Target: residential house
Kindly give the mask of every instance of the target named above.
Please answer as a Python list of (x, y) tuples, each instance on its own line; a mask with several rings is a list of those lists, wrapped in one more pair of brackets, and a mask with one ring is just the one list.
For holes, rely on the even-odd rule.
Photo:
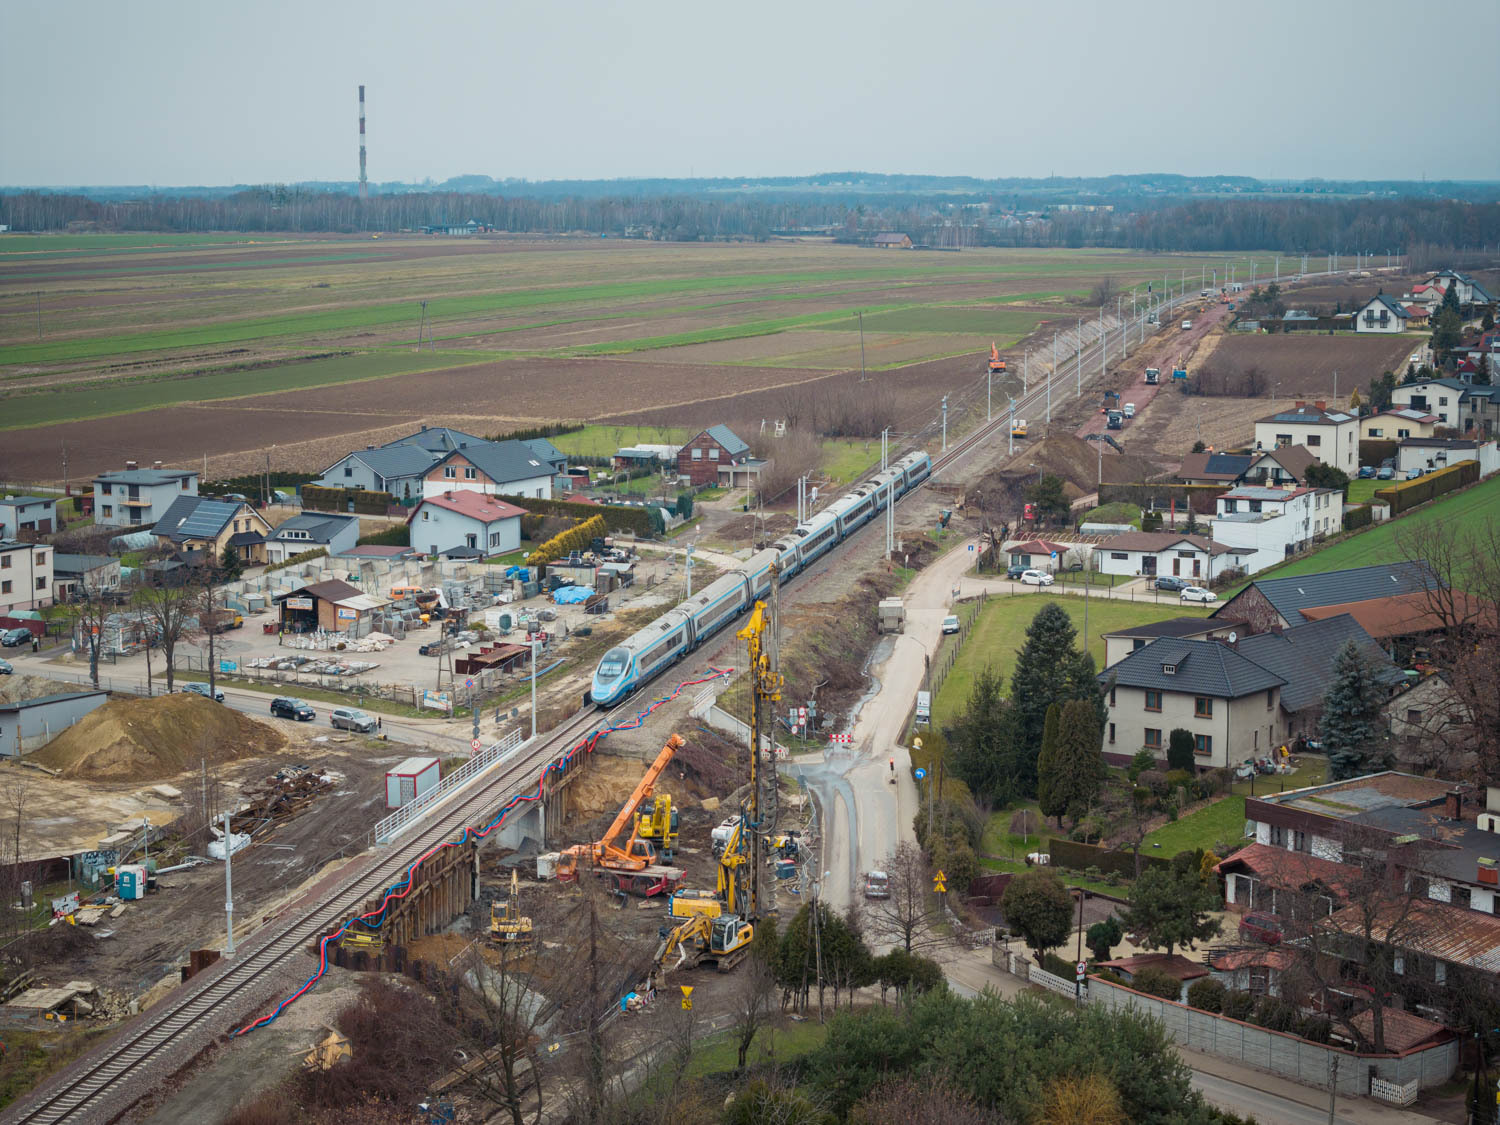
[(1180, 990), (1177, 1000), (1181, 1003), (1187, 1003), (1187, 991), (1192, 982), (1210, 975), (1210, 968), (1201, 962), (1191, 960), (1182, 954), (1147, 953), (1098, 962), (1096, 968), (1109, 970), (1120, 976), (1126, 985), (1132, 985), (1134, 975), (1148, 968), (1165, 974), (1179, 982)]
[(1216, 618), (1231, 618), (1245, 623), (1250, 633), (1268, 632), (1275, 628), (1287, 628), (1313, 619), (1302, 614), (1305, 609), (1357, 603), (1393, 595), (1419, 593), (1442, 585), (1424, 562), (1404, 561), (1300, 576), (1255, 580), (1233, 597), (1220, 604), (1212, 616)]
[(1354, 310), (1354, 329), (1360, 333), (1400, 333), (1406, 329), (1410, 315), (1401, 303), (1381, 292)]
[(513, 440), (464, 446), (442, 456), (424, 473), (421, 496), (429, 498), (449, 492), (470, 491), (490, 496), (505, 495), (544, 499), (551, 498), (553, 492), (554, 464), (544, 460), (524, 442)]
[(525, 513), (523, 509), (495, 498), (467, 490), (458, 490), (427, 497), (414, 508), (408, 519), (411, 545), (430, 555), (439, 555), (457, 548), (467, 548), (480, 552), (485, 557), (504, 554), (518, 549), (520, 544), (520, 519)]
[(1403, 307), (1407, 313), (1406, 326), (1407, 330), (1422, 330), (1430, 328), (1431, 314), (1425, 305), (1417, 303), (1403, 302)]
[(1413, 285), (1410, 293), (1403, 295), (1403, 301), (1407, 301), (1426, 310), (1429, 316), (1434, 315), (1442, 303), (1446, 290), (1445, 286), (1438, 284), (1424, 284)]
[(1282, 411), (1255, 422), (1255, 437), (1257, 450), (1296, 445), (1305, 446), (1320, 462), (1342, 470), (1352, 477), (1357, 475), (1359, 424), (1357, 414), (1327, 409), (1327, 403), (1297, 401), (1292, 409)]
[(749, 446), (726, 426), (719, 424), (700, 432), (680, 449), (677, 456), (677, 469), (680, 477), (686, 478), (692, 485), (718, 484), (720, 475), (720, 467), (739, 465), (751, 460)]
[(1476, 461), (1480, 467), (1480, 476), (1485, 477), (1500, 469), (1500, 453), (1494, 440), (1475, 439), (1448, 439), (1428, 437), (1404, 439), (1398, 447), (1396, 468), (1402, 476), (1414, 471), (1430, 472), (1449, 467), (1464, 461)]
[(1427, 771), (1435, 766), (1452, 764), (1462, 768), (1464, 755), (1472, 749), (1473, 713), (1441, 675), (1431, 672), (1387, 702), (1383, 709), (1397, 764)]
[(1308, 448), (1298, 445), (1289, 445), (1257, 452), (1240, 483), (1279, 487), (1293, 487), (1305, 484), (1308, 468), (1319, 460)]
[(903, 233), (880, 233), (873, 238), (873, 245), (882, 249), (910, 249), (914, 246), (911, 238)]
[(1494, 305), (1497, 299), (1492, 296), (1476, 281), (1471, 276), (1449, 269), (1440, 272), (1429, 278), (1427, 284), (1444, 286), (1457, 285), (1456, 296), (1461, 309), (1472, 310), (1474, 306)]
[(1131, 653), (1099, 675), (1099, 683), (1106, 689), (1107, 715), (1103, 747), (1104, 757), (1113, 764), (1126, 765), (1142, 747), (1164, 760), (1170, 731), (1181, 728), (1193, 733), (1196, 765), (1207, 768), (1221, 767), (1266, 753), (1285, 742), (1285, 726), (1279, 698), (1286, 681), (1220, 641), (1163, 638)]
[(10, 616), (14, 611), (40, 610), (53, 604), (55, 596), (53, 588), (53, 549), (49, 544), (24, 542), (12, 539), (0, 540), (0, 617)]
[(1157, 640), (1168, 638), (1203, 640), (1214, 640), (1226, 638), (1243, 624), (1228, 619), (1185, 616), (1150, 623), (1102, 635), (1106, 643), (1105, 668), (1110, 667), (1125, 657)]
[(1207, 582), (1217, 578), (1223, 571), (1244, 566), (1244, 552), (1212, 541), (1202, 535), (1164, 531), (1160, 532), (1129, 532), (1110, 537), (1095, 547), (1095, 569), (1107, 574), (1147, 576), (1169, 575)]
[(1313, 543), (1342, 528), (1343, 493), (1325, 488), (1305, 488), (1283, 489), (1244, 485), (1217, 497), (1217, 513), (1211, 522), (1213, 544), (1239, 551), (1242, 568), (1253, 574), (1306, 549)]
[(57, 553), (53, 556), (54, 592), (58, 599), (66, 601), (83, 591), (95, 592), (116, 589), (120, 586), (122, 578), (121, 562), (118, 558), (107, 556)]
[(1176, 480), (1188, 485), (1232, 487), (1241, 482), (1255, 459), (1252, 453), (1221, 453), (1211, 451), (1186, 454), (1176, 474)]
[(326, 469), (315, 484), (320, 487), (386, 492), (402, 501), (421, 496), (422, 479), (439, 455), (416, 444), (393, 443), (384, 447), (367, 446), (365, 450), (349, 453)]
[(1389, 695), (1405, 684), (1405, 675), (1351, 614), (1342, 614), (1275, 631), (1240, 637), (1235, 643), (1237, 652), (1285, 680), (1279, 701), (1286, 740), (1316, 738), (1323, 700), (1331, 683), (1337, 655), (1352, 641), (1363, 655), (1373, 680)]
[(1365, 416), (1360, 419), (1360, 440), (1402, 440), (1413, 437), (1427, 438), (1433, 436), (1434, 427), (1441, 421), (1436, 415), (1408, 407), (1400, 407)]
[(1283, 977), (1296, 966), (1296, 955), (1292, 950), (1269, 946), (1255, 948), (1219, 950), (1210, 953), (1209, 964), (1212, 978), (1231, 991), (1248, 992), (1256, 996), (1280, 997)]
[(231, 501), (195, 496), (182, 496), (175, 499), (152, 530), (159, 543), (180, 552), (202, 552), (211, 566), (215, 564), (230, 547), (243, 564), (254, 565), (265, 561), (263, 542), (272, 529), (267, 520), (243, 501)]
[(355, 547), (360, 533), (359, 517), (353, 515), (318, 513), (303, 513), (287, 519), (264, 538), (264, 552), (267, 563), (279, 563), (296, 555), (322, 548), (331, 556), (344, 554)]
[(57, 519), (55, 499), (30, 496), (10, 496), (0, 499), (0, 539), (15, 538), (33, 538), (48, 534), (61, 529)]
[(180, 497), (197, 497), (199, 473), (189, 470), (164, 470), (159, 463), (151, 469), (140, 469), (135, 461), (127, 461), (125, 470), (101, 474), (93, 479), (94, 523), (99, 526), (145, 528), (153, 527), (165, 514), (169, 506)]
[(567, 456), (546, 438), (522, 439), (522, 444), (526, 446), (537, 460), (550, 467), (554, 475), (563, 474), (567, 469)]
[(1462, 407), (1470, 389), (1469, 384), (1453, 378), (1441, 378), (1396, 386), (1392, 394), (1392, 409), (1406, 408), (1437, 416), (1439, 425), (1464, 431), (1471, 427), (1465, 424), (1466, 411)]
[(1011, 544), (1005, 548), (1011, 566), (1020, 566), (1053, 572), (1063, 568), (1065, 557), (1076, 545), (1037, 539)]
[(636, 446), (619, 448), (613, 456), (613, 466), (616, 470), (638, 468), (653, 468), (675, 465), (681, 447), (677, 445), (663, 444), (637, 444)]

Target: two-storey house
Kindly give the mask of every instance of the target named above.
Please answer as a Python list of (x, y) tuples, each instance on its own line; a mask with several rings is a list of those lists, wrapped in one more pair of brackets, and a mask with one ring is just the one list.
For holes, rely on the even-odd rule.
[(60, 529), (57, 520), (55, 499), (30, 496), (9, 496), (0, 499), (0, 539), (25, 537), (30, 538), (43, 536)]
[(522, 508), (471, 490), (455, 490), (427, 497), (413, 509), (408, 519), (411, 546), (426, 554), (440, 555), (458, 548), (478, 552), (478, 557), (501, 555), (518, 549), (520, 544), (520, 519), (525, 513)]
[(1359, 420), (1356, 414), (1327, 409), (1327, 403), (1297, 401), (1292, 409), (1282, 411), (1255, 422), (1255, 438), (1258, 449), (1272, 449), (1284, 446), (1302, 445), (1321, 463), (1342, 470), (1352, 478), (1358, 471)]
[(551, 463), (543, 459), (526, 443), (514, 440), (464, 446), (441, 457), (423, 474), (422, 497), (430, 498), (450, 492), (469, 491), (491, 496), (504, 495), (532, 498), (551, 498), (555, 469)]
[(1342, 493), (1328, 489), (1302, 487), (1290, 489), (1243, 486), (1217, 497), (1217, 513), (1211, 523), (1213, 543), (1239, 551), (1242, 568), (1253, 574), (1304, 550), (1311, 544), (1342, 528)]
[(105, 473), (94, 478), (94, 523), (101, 526), (147, 529), (153, 526), (165, 515), (168, 508), (178, 497), (197, 497), (199, 475), (196, 471), (165, 469), (159, 463), (151, 469), (140, 469), (135, 461), (127, 461), (125, 470)]
[(714, 484), (719, 483), (721, 466), (726, 467), (743, 464), (751, 460), (749, 446), (726, 426), (719, 424), (699, 433), (679, 450), (677, 456), (678, 475), (685, 478), (693, 485)]
[(1354, 326), (1358, 333), (1380, 333), (1395, 334), (1404, 331), (1410, 318), (1408, 310), (1395, 300), (1380, 293), (1354, 310)]
[(1360, 418), (1360, 440), (1404, 441), (1408, 438), (1428, 438), (1433, 436), (1434, 429), (1440, 422), (1438, 416), (1425, 411), (1407, 407), (1389, 409)]
[(53, 549), (49, 544), (25, 542), (14, 540), (0, 540), (0, 617), (8, 616), (15, 611), (39, 610), (52, 605), (55, 597), (53, 586)]

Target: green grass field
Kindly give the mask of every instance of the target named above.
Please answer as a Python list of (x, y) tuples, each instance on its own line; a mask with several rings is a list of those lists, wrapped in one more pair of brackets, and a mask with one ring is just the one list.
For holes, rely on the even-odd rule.
[[(934, 724), (940, 727), (960, 713), (968, 700), (975, 674), (988, 665), (993, 668), (1008, 682), (1031, 619), (1047, 600), (1063, 606), (1081, 634), (1084, 626), (1085, 601), (1081, 596), (1034, 594), (989, 599), (934, 702)], [(1099, 668), (1103, 667), (1105, 646), (1101, 634), (1179, 616), (1207, 616), (1204, 612), (1175, 603), (1138, 603), (1100, 598), (1088, 600), (1088, 648)]]
[(691, 439), (696, 433), (685, 428), (662, 427), (589, 425), (578, 431), (562, 434), (550, 439), (557, 448), (570, 456), (584, 456), (601, 457), (612, 456), (619, 448), (643, 444), (680, 444)]
[(1143, 842), (1142, 852), (1167, 858), (1198, 847), (1210, 851), (1221, 841), (1242, 839), (1245, 822), (1245, 797), (1236, 795), (1230, 795), (1173, 822), (1169, 822), (1149, 833)]

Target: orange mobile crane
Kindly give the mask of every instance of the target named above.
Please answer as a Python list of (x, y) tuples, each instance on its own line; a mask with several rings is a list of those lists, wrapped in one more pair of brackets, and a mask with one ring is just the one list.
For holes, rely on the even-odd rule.
[(1003, 373), (1007, 371), (1006, 361), (1000, 357), (996, 344), (992, 341), (991, 353), (989, 359), (988, 368), (991, 373)]
[[(559, 854), (555, 874), (559, 880), (575, 880), (580, 861), (606, 871), (629, 873), (634, 877), (624, 881), (632, 883), (644, 878), (643, 887), (673, 881), (669, 876), (674, 872), (679, 882), (682, 874), (679, 869), (656, 866), (657, 851), (650, 841), (640, 837), (636, 812), (643, 802), (652, 799), (656, 781), (684, 742), (680, 735), (673, 734), (643, 776), (602, 838), (597, 842), (572, 846)], [(617, 843), (628, 828), (630, 832), (623, 844)], [(620, 889), (631, 889), (623, 884)]]

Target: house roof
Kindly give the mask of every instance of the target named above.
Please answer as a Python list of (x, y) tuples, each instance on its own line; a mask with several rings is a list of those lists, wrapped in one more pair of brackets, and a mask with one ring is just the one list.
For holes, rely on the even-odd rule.
[(405, 446), (418, 447), (440, 455), (468, 445), (483, 443), (486, 439), (447, 427), (430, 427), (424, 425), (414, 433), (387, 443), (379, 448), (387, 449)]
[(1231, 619), (1207, 618), (1186, 616), (1163, 620), (1103, 634), (1103, 636), (1116, 638), (1125, 637), (1195, 637), (1238, 623)]
[(1242, 968), (1263, 967), (1279, 971), (1286, 971), (1296, 963), (1296, 955), (1292, 950), (1276, 947), (1264, 947), (1212, 952), (1208, 961), (1213, 970), (1225, 972), (1232, 972)]
[(302, 531), (307, 533), (307, 540), (299, 539), (299, 543), (307, 541), (322, 543), (327, 543), (352, 523), (357, 525), (359, 521), (357, 516), (352, 515), (328, 513), (301, 513), (288, 519), (276, 527), (270, 538), (277, 539), (285, 538), (283, 532), (294, 531)]
[(383, 603), (382, 599), (374, 598), (349, 583), (335, 579), (306, 585), (274, 596), (278, 602), (289, 596), (310, 596), (338, 605), (359, 609), (369, 609)]
[(565, 463), (567, 458), (565, 454), (546, 438), (533, 438), (522, 441), (541, 461)]
[(7, 550), (15, 550), (19, 549), (32, 550), (38, 547), (45, 547), (45, 544), (34, 544), (29, 542), (11, 539), (0, 539), (0, 549)]
[(1047, 554), (1056, 553), (1060, 556), (1071, 549), (1071, 545), (1036, 539), (1013, 545), (1005, 549), (1007, 554)]
[(1474, 439), (1454, 439), (1430, 437), (1426, 438), (1417, 437), (1404, 439), (1400, 443), (1401, 447), (1435, 448), (1450, 449), (1476, 449), (1481, 443)]
[(718, 424), (707, 428), (704, 432), (733, 457), (749, 451), (748, 445), (735, 434), (726, 425)]
[(1448, 377), (1423, 380), (1416, 383), (1398, 385), (1395, 391), (1410, 390), (1431, 386), (1440, 386), (1463, 393), (1470, 391), (1471, 385), (1460, 380)]
[(1306, 488), (1285, 489), (1262, 486), (1250, 485), (1235, 488), (1220, 495), (1220, 499), (1242, 499), (1275, 502), (1284, 502), (1315, 490)]
[(1434, 595), (1422, 591), (1333, 605), (1304, 608), (1301, 613), (1304, 618), (1314, 621), (1345, 615), (1352, 617), (1366, 633), (1375, 638), (1385, 638), (1441, 630), (1453, 621), (1471, 621), (1487, 618), (1491, 629), (1500, 624), (1496, 608), (1457, 589)]
[(9, 506), (28, 506), (34, 504), (55, 504), (58, 499), (25, 495), (27, 496), (9, 496), (0, 498), (0, 505)]
[(497, 442), (479, 442), (448, 453), (433, 463), (435, 467), (456, 456), (462, 455), (491, 481), (502, 486), (511, 482), (552, 475), (552, 466), (539, 458), (524, 442), (513, 440)]
[(1335, 426), (1357, 420), (1357, 416), (1346, 412), (1332, 411), (1309, 404), (1304, 403), (1290, 410), (1282, 411), (1265, 418), (1257, 419), (1257, 424), (1270, 424), (1331, 425)]
[(1438, 416), (1410, 407), (1402, 407), (1385, 410), (1366, 417), (1366, 421), (1388, 417), (1420, 423), (1437, 423), (1439, 420)]
[(460, 490), (429, 497), (413, 508), (407, 522), (411, 523), (423, 507), (429, 505), (451, 511), (486, 524), (500, 520), (525, 515), (525, 510), (517, 506), (471, 490)]
[(1147, 968), (1156, 969), (1180, 981), (1188, 981), (1209, 975), (1209, 967), (1202, 963), (1193, 961), (1180, 954), (1147, 953), (1098, 962), (1097, 967), (1111, 969), (1133, 975)]
[(180, 543), (192, 539), (212, 539), (221, 534), (244, 505), (242, 501), (226, 501), (194, 496), (177, 496), (152, 529), (155, 535)]
[(1289, 624), (1299, 624), (1304, 620), (1300, 612), (1304, 607), (1340, 604), (1424, 590), (1442, 585), (1424, 561), (1416, 560), (1396, 562), (1300, 576), (1255, 580), (1239, 595), (1222, 604), (1218, 612), (1225, 611), (1250, 589), (1256, 589)]
[[(1384, 1044), (1388, 1052), (1399, 1054), (1414, 1050), (1437, 1040), (1453, 1039), (1456, 1033), (1445, 1025), (1426, 1019), (1406, 1010), (1385, 1006), (1382, 1012), (1382, 1028)], [(1367, 1009), (1354, 1016), (1350, 1021), (1351, 1026), (1367, 1040), (1373, 1040), (1374, 1013)]]
[(1393, 299), (1383, 293), (1379, 293), (1365, 302), (1361, 309), (1367, 308), (1373, 304), (1381, 305), (1402, 319), (1409, 317), (1408, 311)]
[(81, 554), (53, 553), (53, 572), (59, 576), (67, 574), (81, 574), (100, 569), (118, 561), (108, 556)]
[(1229, 454), (1213, 452), (1202, 452), (1186, 454), (1181, 463), (1177, 476), (1190, 479), (1211, 479), (1232, 482), (1239, 479), (1249, 468), (1254, 458), (1248, 454)]
[(1366, 918), (1364, 910), (1353, 905), (1334, 912), (1326, 920), (1331, 927), (1346, 933), (1361, 935), (1368, 931), (1373, 938), (1394, 947), (1488, 972), (1500, 971), (1500, 918), (1428, 899), (1410, 901), (1394, 901), (1374, 910), (1372, 918)]
[(16, 702), (0, 701), (0, 712), (17, 712), (36, 707), (77, 699), (107, 696), (107, 692), (101, 689), (57, 693)]
[(1336, 656), (1348, 642), (1354, 642), (1371, 666), (1374, 680), (1388, 687), (1404, 680), (1404, 674), (1353, 617), (1347, 613), (1294, 626), (1279, 633), (1263, 633), (1243, 638), (1238, 643), (1239, 653), (1286, 681), (1281, 696), (1282, 708), (1291, 714), (1308, 707), (1319, 706), (1331, 683)]
[(417, 554), (416, 549), (409, 546), (370, 544), (358, 545), (340, 553), (338, 557), (391, 558)]
[(875, 236), (874, 241), (877, 244), (899, 243), (907, 240), (908, 236), (902, 233), (882, 233)]
[(1295, 479), (1301, 481), (1305, 479), (1307, 469), (1319, 459), (1304, 445), (1290, 445), (1264, 451), (1254, 460), (1273, 460)]
[(227, 540), (227, 544), (234, 547), (251, 546), (265, 542), (265, 537), (257, 531), (237, 532)]
[[(1238, 698), (1285, 684), (1285, 680), (1224, 644), (1215, 641), (1178, 638), (1164, 638), (1131, 653), (1098, 676), (1100, 684), (1113, 680), (1118, 685), (1227, 699)], [(1165, 666), (1173, 668), (1173, 673), (1164, 671)]]
[(377, 475), (387, 479), (421, 476), (437, 459), (439, 454), (417, 445), (399, 444), (356, 451), (347, 457), (361, 462)]
[(1317, 882), (1335, 890), (1342, 887), (1353, 871), (1346, 865), (1282, 847), (1253, 843), (1234, 852), (1215, 866), (1216, 873), (1228, 875), (1243, 870), (1253, 874), (1277, 887), (1288, 889), (1298, 889)]
[(100, 474), (93, 478), (96, 483), (148, 485), (174, 484), (186, 477), (196, 477), (198, 472), (191, 470), (173, 470), (153, 468), (115, 471)]
[(1171, 532), (1126, 532), (1109, 538), (1096, 545), (1095, 550), (1158, 552), (1170, 549), (1184, 542), (1196, 550), (1215, 555), (1231, 553), (1230, 547), (1212, 541), (1203, 535)]

